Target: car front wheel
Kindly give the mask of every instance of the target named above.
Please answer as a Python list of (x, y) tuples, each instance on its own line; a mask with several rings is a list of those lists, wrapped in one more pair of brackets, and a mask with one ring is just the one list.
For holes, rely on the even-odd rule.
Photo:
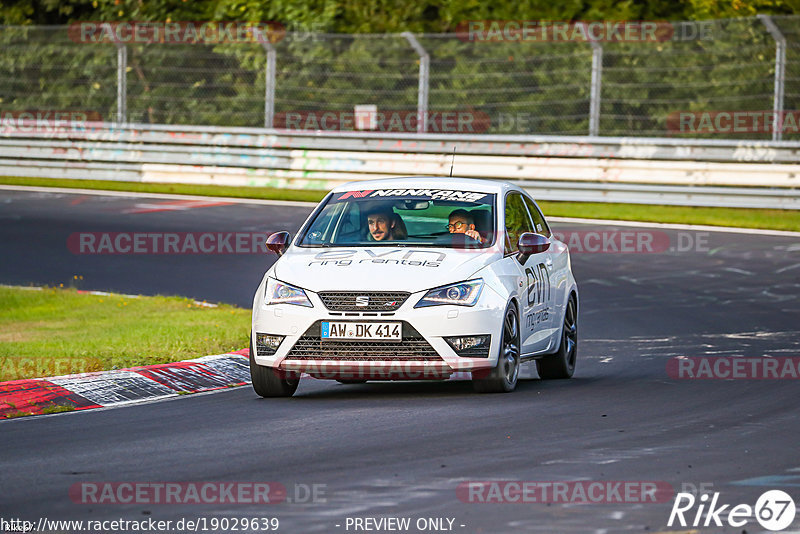
[(289, 397), (294, 394), (299, 384), (299, 376), (295, 373), (290, 373), (269, 367), (259, 365), (255, 362), (254, 355), (254, 350), (251, 337), (249, 362), (252, 384), (253, 388), (258, 395), (262, 397)]
[(516, 306), (512, 302), (507, 307), (504, 317), (503, 334), (497, 366), (488, 373), (480, 371), (473, 373), (473, 384), (475, 391), (482, 393), (501, 393), (513, 391), (516, 387), (519, 373), (520, 343), (520, 336), (518, 315)]

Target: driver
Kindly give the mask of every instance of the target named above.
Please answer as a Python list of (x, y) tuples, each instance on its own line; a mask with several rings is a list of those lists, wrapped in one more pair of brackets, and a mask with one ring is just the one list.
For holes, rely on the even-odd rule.
[(406, 239), (407, 235), (404, 222), (389, 206), (380, 206), (373, 208), (367, 212), (367, 223), (369, 230), (368, 240), (381, 241), (389, 241)]
[(448, 230), (451, 234), (456, 233), (464, 234), (481, 243), (484, 241), (476, 229), (473, 216), (467, 211), (463, 209), (458, 209), (450, 213), (449, 218)]

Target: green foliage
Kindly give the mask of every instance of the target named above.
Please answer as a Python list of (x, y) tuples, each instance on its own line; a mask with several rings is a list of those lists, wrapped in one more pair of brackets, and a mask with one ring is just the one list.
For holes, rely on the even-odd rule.
[(570, 217), (600, 219), (644, 221), (648, 222), (756, 228), (800, 232), (800, 213), (796, 210), (696, 207), (603, 203), (572, 202), (538, 201), (546, 217)]
[(292, 29), (322, 31), (332, 33), (377, 33), (411, 31), (418, 32), (453, 32), (460, 21), (495, 19), (541, 20), (697, 20), (754, 16), (758, 13), (779, 14), (800, 14), (800, 0), (658, 0), (647, 2), (632, 0), (569, 0), (557, 3), (546, 0), (530, 0), (495, 2), (472, 0), (377, 0), (369, 2), (358, 0), (205, 0), (198, 1), (180, 0), (19, 0), (6, 0), (0, 7), (0, 25), (55, 25), (84, 20), (193, 21), (214, 20), (277, 21)]
[(70, 405), (58, 405), (52, 404), (54, 405), (49, 405), (43, 408), (41, 411), (42, 414), (51, 414), (75, 411), (75, 407)]
[[(430, 111), (467, 111), (492, 120), (486, 134), (588, 134), (592, 48), (585, 42), (470, 42), (454, 36), (468, 20), (689, 20), (750, 16), (705, 22), (706, 37), (658, 42), (603, 43), (600, 135), (672, 135), (667, 119), (679, 111), (768, 110), (772, 108), (775, 43), (754, 13), (800, 14), (800, 0), (712, 0), (650, 1), (572, 0), (559, 4), (537, 0), (503, 2), (406, 0), (365, 2), (358, 0), (221, 0), (194, 2), (186, 0), (15, 0), (0, 6), (0, 22), (24, 25), (0, 31), (0, 107), (3, 111), (41, 109), (98, 111), (105, 120), (113, 119), (117, 103), (116, 82), (117, 50), (113, 43), (81, 43), (63, 27), (39, 27), (32, 24), (64, 24), (77, 21), (278, 21), (291, 31), (274, 43), (277, 60), (275, 110), (278, 120), (287, 112), (333, 111), (351, 113), (357, 104), (375, 104), (380, 111), (402, 110), (413, 113), (417, 107), (419, 57), (397, 31), (413, 30), (430, 56)], [(127, 43), (127, 118), (131, 122), (259, 127), (264, 125), (266, 52), (260, 42), (204, 44)], [(798, 18), (774, 17), (788, 38), (784, 109), (800, 108), (800, 38)], [(769, 133), (748, 133), (715, 137), (769, 139)], [(699, 27), (684, 23), (677, 27), (694, 32)]]
[(79, 110), (99, 112), (106, 120), (111, 118), (116, 102), (116, 51), (112, 45), (93, 44), (89, 45), (73, 42), (63, 28), (17, 27), (4, 29), (0, 34), (0, 46), (4, 50), (0, 57), (0, 105), (3, 111), (18, 110)]

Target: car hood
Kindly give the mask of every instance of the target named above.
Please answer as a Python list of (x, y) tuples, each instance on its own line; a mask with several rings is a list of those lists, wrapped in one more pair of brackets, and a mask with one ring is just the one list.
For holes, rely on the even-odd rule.
[(292, 247), (274, 265), (273, 276), (282, 281), (316, 292), (327, 290), (356, 291), (370, 290), (377, 291), (384, 290), (416, 292), (468, 279), (480, 269), (501, 257), (502, 253), (497, 248), (467, 250), (450, 248), (402, 247), (305, 248)]

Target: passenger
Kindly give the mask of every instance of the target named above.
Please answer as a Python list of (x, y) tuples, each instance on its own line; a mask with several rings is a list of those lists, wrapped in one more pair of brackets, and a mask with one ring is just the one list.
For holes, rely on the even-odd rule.
[(380, 206), (367, 211), (367, 224), (369, 229), (368, 240), (381, 241), (387, 241), (402, 240), (407, 238), (407, 233), (405, 225), (400, 216), (393, 211), (391, 207), (387, 206)]
[(449, 223), (447, 226), (448, 230), (451, 234), (456, 233), (464, 234), (476, 240), (480, 243), (483, 243), (483, 239), (477, 231), (472, 214), (463, 209), (458, 209), (449, 214)]

